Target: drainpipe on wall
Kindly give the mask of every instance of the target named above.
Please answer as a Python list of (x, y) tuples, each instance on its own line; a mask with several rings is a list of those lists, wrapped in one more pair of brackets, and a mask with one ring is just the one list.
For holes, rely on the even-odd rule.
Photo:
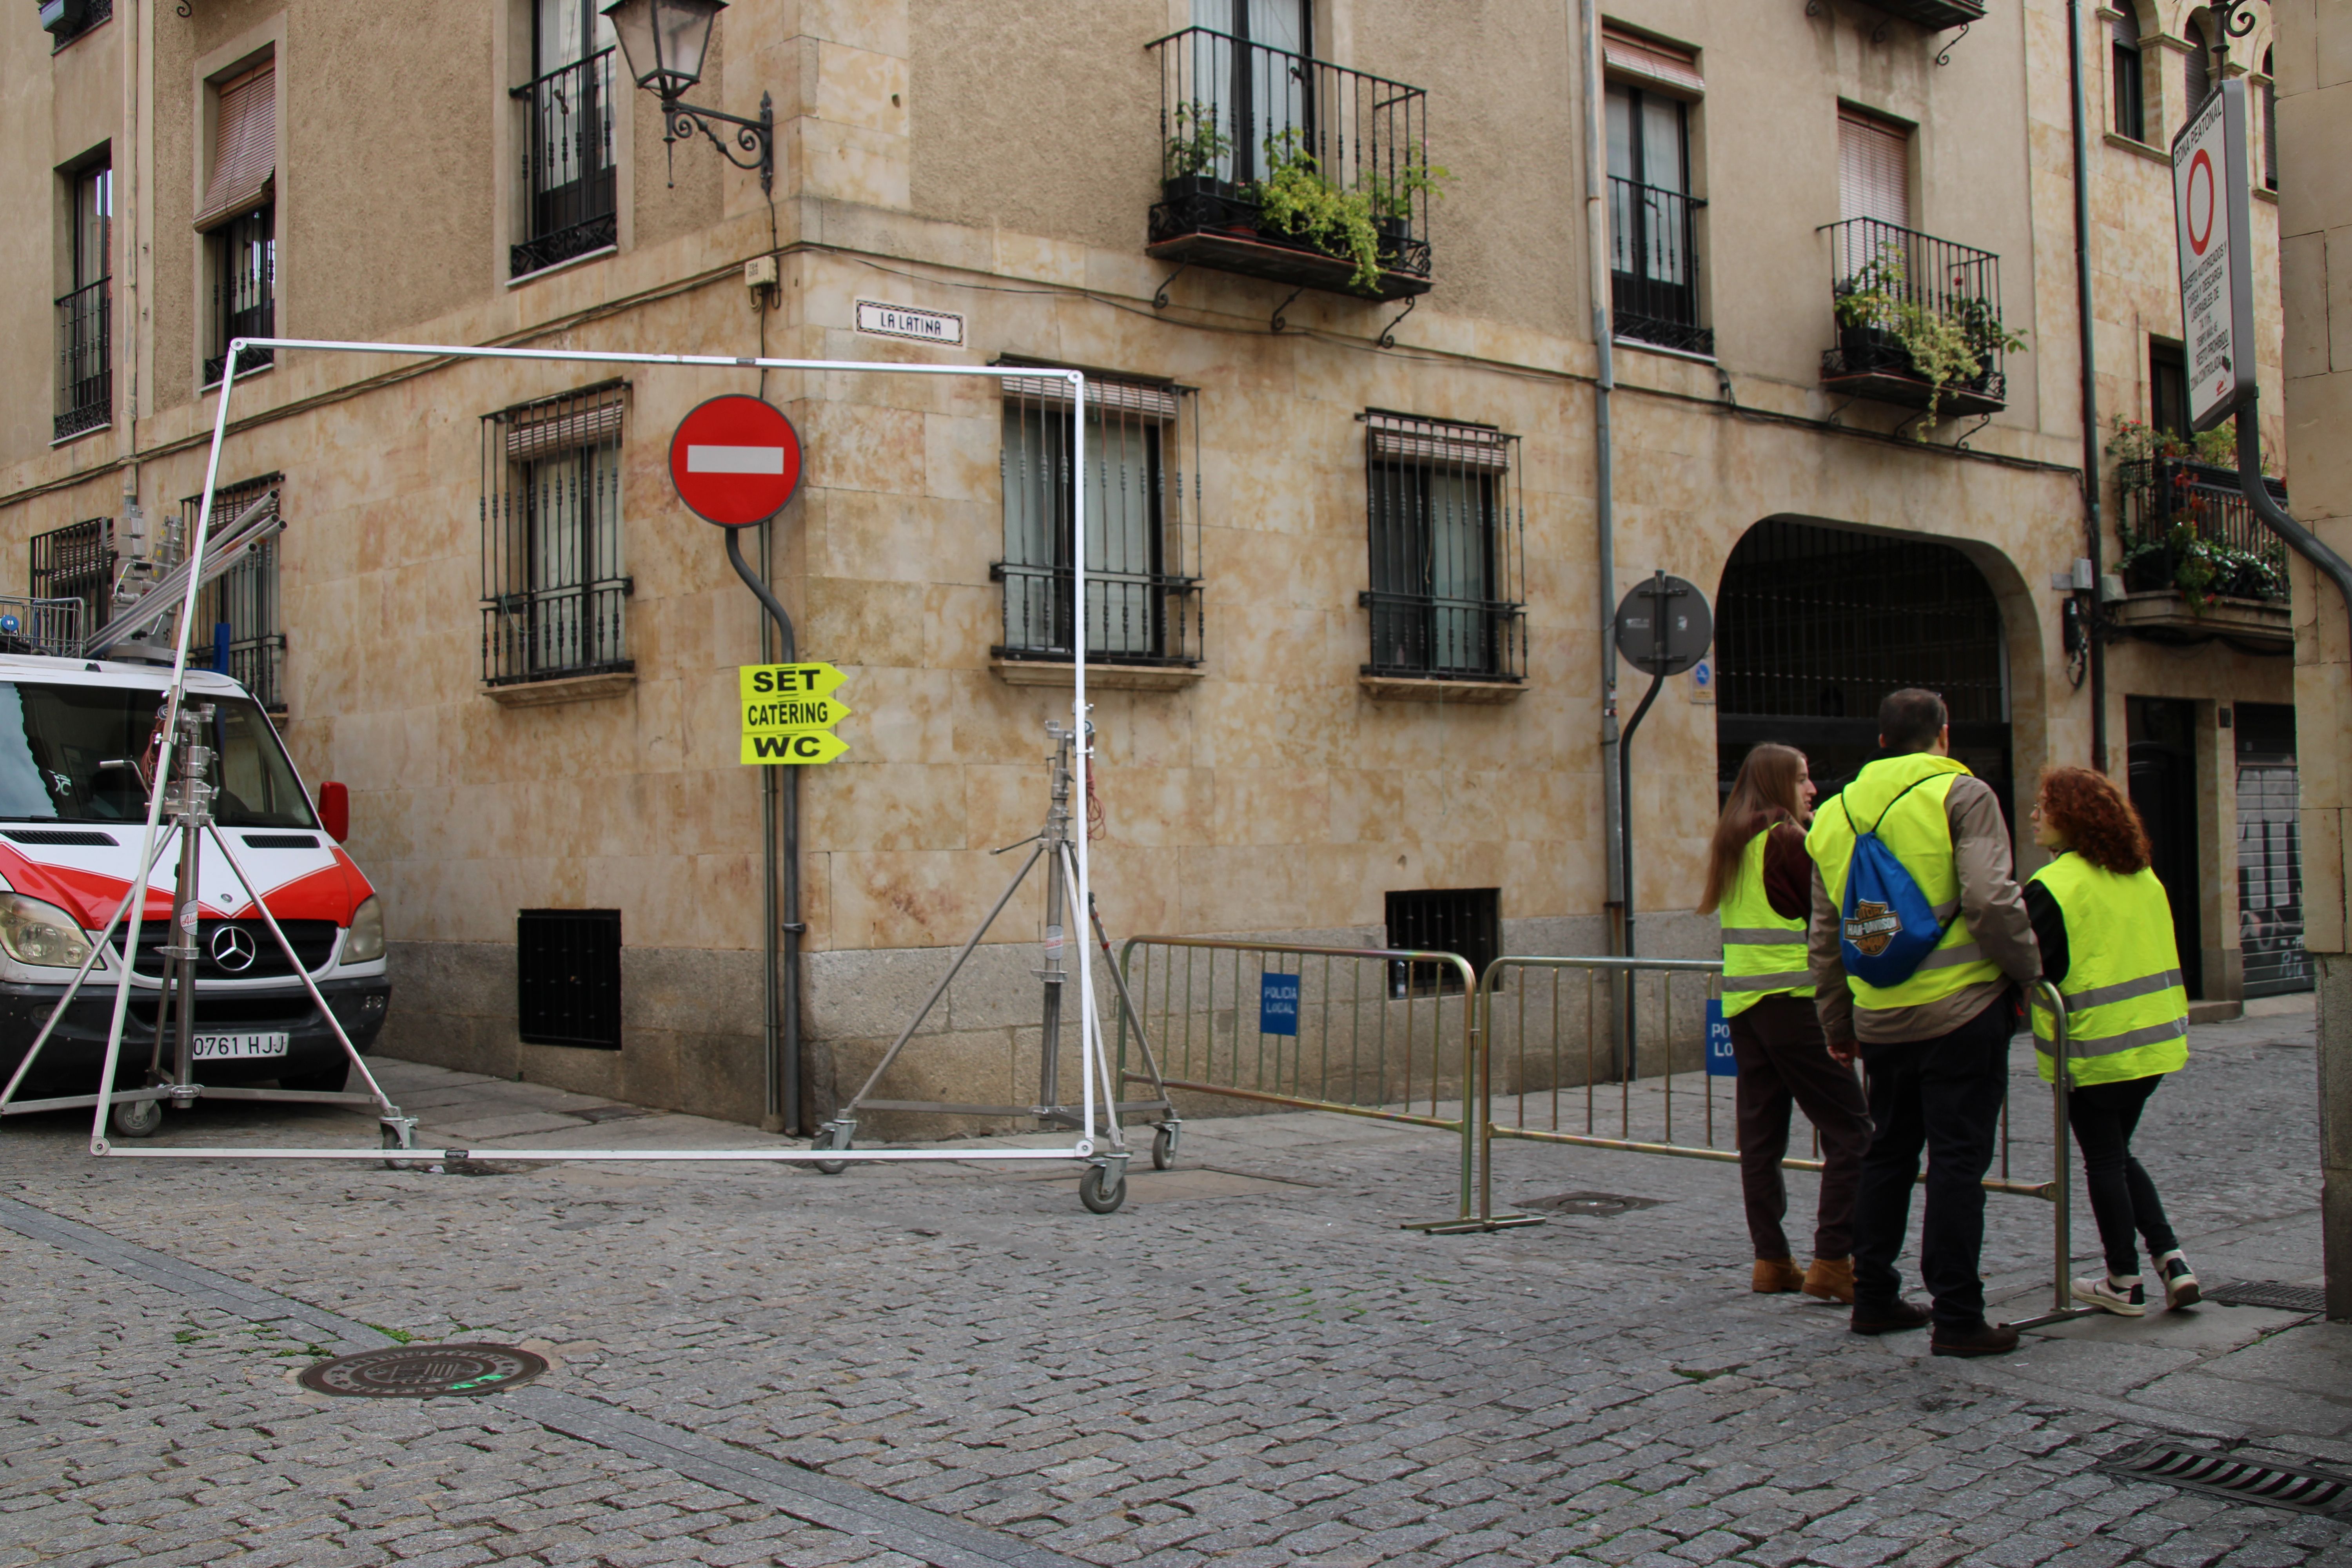
[(2090, 614), (2085, 617), (2086, 654), (2092, 708), (2091, 768), (2104, 774), (2108, 768), (2106, 678), (2101, 619), (2103, 571), (2103, 493), (2095, 375), (2094, 286), (2090, 255), (2090, 221), (2088, 190), (2088, 122), (2080, 0), (2068, 0), (2073, 126), (2073, 162), (2083, 446), (2082, 464), (2087, 552), (2091, 565)]
[[(1615, 651), (1612, 634), (1615, 611), (1612, 405), (1613, 364), (1605, 179), (1606, 132), (1599, 16), (1593, 0), (1580, 0), (1578, 48), (1583, 80), (1588, 273), (1597, 362), (1595, 394), (1595, 498), (1598, 653), (1601, 699), (1601, 735), (1607, 902), (1613, 915), (1621, 918), (1631, 890), (1623, 885), (1624, 804), (1619, 785), (1618, 752), (1620, 744)], [(1622, 928), (1613, 923), (1608, 937), (1612, 952), (1623, 952)]]

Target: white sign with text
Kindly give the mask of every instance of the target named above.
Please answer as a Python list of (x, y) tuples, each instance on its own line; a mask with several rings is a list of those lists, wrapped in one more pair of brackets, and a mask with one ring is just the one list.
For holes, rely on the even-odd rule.
[(2212, 93), (2172, 142), (2172, 162), (2183, 321), (2190, 389), (2190, 426), (2200, 432), (2222, 423), (2256, 395), (2244, 82), (2232, 78)]
[(860, 300), (856, 305), (856, 330), (858, 333), (900, 338), (948, 346), (961, 346), (965, 340), (965, 320), (961, 314)]

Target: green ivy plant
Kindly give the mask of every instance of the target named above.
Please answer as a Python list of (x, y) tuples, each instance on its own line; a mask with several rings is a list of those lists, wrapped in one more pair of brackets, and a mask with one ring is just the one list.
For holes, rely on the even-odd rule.
[(1921, 302), (1908, 286), (1906, 259), (1897, 247), (1885, 243), (1840, 290), (1835, 302), (1835, 317), (1843, 327), (1877, 327), (1891, 332), (1903, 346), (1916, 372), (1931, 385), (1926, 416), (1914, 430), (1914, 438), (1924, 443), (1937, 419), (1942, 399), (1951, 388), (1971, 383), (1985, 374), (1988, 360), (1995, 353), (2022, 350), (2024, 341), (2005, 328), (1991, 302), (1965, 296), (1943, 311)]
[(1376, 216), (1408, 223), (1413, 216), (1414, 197), (1424, 195), (1434, 200), (1444, 199), (1444, 185), (1453, 178), (1448, 168), (1428, 164), (1423, 145), (1417, 142), (1407, 145), (1404, 162), (1393, 177), (1376, 171), (1368, 174), (1363, 184)]
[(1165, 149), (1165, 163), (1169, 177), (1197, 175), (1214, 171), (1234, 150), (1234, 143), (1219, 122), (1214, 106), (1197, 100), (1177, 105), (1173, 113), (1175, 134), (1168, 139)]
[(1292, 127), (1265, 141), (1267, 174), (1250, 187), (1265, 220), (1277, 230), (1304, 239), (1322, 253), (1353, 264), (1349, 286), (1366, 294), (1376, 292), (1380, 279), (1379, 244), (1372, 197), (1367, 191), (1342, 189), (1324, 174), (1318, 159), (1299, 146), (1299, 131)]

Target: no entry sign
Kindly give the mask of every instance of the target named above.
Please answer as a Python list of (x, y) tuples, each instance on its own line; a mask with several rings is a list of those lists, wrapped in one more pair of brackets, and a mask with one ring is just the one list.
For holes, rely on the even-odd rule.
[(740, 394), (715, 397), (692, 409), (678, 425), (669, 450), (670, 473), (681, 500), (698, 518), (724, 527), (739, 528), (760, 523), (778, 512), (795, 494), (803, 475), (803, 454), (796, 430), (782, 412), (759, 398)]

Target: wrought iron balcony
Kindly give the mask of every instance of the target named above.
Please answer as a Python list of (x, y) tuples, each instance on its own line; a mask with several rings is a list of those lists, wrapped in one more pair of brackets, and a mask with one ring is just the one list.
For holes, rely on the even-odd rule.
[(53, 440), (62, 441), (110, 424), (113, 397), (110, 347), (110, 279), (103, 279), (57, 300), (58, 372)]
[[(1147, 250), (1155, 258), (1387, 300), (1418, 295), (1432, 288), (1428, 220), (1430, 205), (1443, 174), (1428, 163), (1423, 90), (1202, 27), (1191, 27), (1149, 44), (1161, 72), (1162, 199), (1150, 209)], [(1319, 218), (1296, 214), (1291, 198), (1303, 198)]]
[[(2123, 552), (2117, 564), (2128, 593), (2177, 592), (2200, 609), (2218, 597), (2285, 605), (2289, 595), (2286, 546), (2254, 514), (2234, 469), (2181, 458), (2161, 457), (2118, 464), (2118, 538)], [(2266, 478), (2265, 485), (2283, 507), (2288, 499), (2284, 483)]]
[[(1823, 353), (1822, 384), (1833, 394), (1947, 414), (1990, 416), (2006, 405), (2003, 355), (2011, 339), (2000, 321), (1999, 256), (1874, 219), (1856, 218), (1824, 226), (1832, 240), (1833, 314), (1839, 346)], [(1924, 363), (1917, 346), (1932, 339), (1965, 347), (1958, 363)]]
[(1609, 179), (1613, 334), (1686, 353), (1712, 356), (1715, 345), (1711, 328), (1700, 325), (1698, 268), (1696, 215), (1706, 202), (1678, 192), (1613, 176)]
[[(1202, 581), (1196, 577), (1104, 571), (1089, 566), (1087, 587), (1087, 658), (1123, 665), (1195, 667), (1202, 660)], [(1003, 641), (991, 651), (997, 658), (1066, 662), (1074, 658), (1073, 573), (1069, 567), (1002, 562), (992, 567), (992, 577), (1004, 585)]]
[(608, 47), (510, 90), (524, 117), (517, 241), (510, 248), (510, 276), (519, 278), (616, 245), (617, 234), (614, 125), (616, 97), (614, 51)]
[(1865, 0), (1878, 10), (1911, 22), (1931, 33), (1967, 26), (1983, 18), (1987, 11), (1980, 0)]

